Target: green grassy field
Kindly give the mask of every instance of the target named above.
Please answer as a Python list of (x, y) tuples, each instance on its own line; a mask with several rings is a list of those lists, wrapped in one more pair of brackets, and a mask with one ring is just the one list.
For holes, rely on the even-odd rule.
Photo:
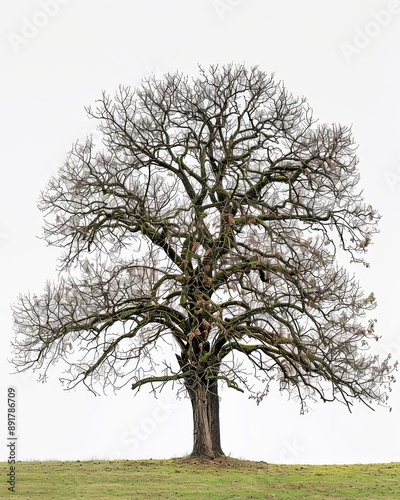
[(278, 465), (225, 458), (209, 463), (183, 459), (135, 461), (37, 462), (17, 462), (16, 493), (8, 493), (6, 484), (8, 465), (1, 462), (2, 482), (0, 498), (29, 499), (53, 498), (58, 499), (198, 499), (311, 499), (363, 499), (400, 498), (400, 463), (361, 465), (342, 465), (326, 466), (304, 465)]

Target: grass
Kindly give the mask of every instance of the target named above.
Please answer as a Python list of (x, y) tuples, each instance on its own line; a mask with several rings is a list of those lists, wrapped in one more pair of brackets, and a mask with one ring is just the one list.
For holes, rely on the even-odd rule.
[(1, 463), (2, 483), (0, 498), (29, 499), (115, 499), (217, 499), (325, 499), (363, 499), (400, 498), (400, 463), (357, 465), (279, 465), (222, 458), (212, 462), (206, 462), (190, 459), (132, 461), (38, 462), (17, 462), (16, 493), (8, 492), (6, 483), (8, 468), (7, 463)]

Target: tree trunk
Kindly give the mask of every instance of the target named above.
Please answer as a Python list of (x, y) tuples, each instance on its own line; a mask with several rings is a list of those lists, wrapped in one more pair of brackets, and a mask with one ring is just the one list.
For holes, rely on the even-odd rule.
[(224, 454), (221, 447), (220, 432), (219, 411), (218, 380), (208, 381), (207, 385), (202, 383), (198, 380), (194, 387), (189, 385), (186, 386), (189, 393), (192, 405), (193, 415), (193, 450), (191, 454), (192, 457), (204, 457), (213, 459)]

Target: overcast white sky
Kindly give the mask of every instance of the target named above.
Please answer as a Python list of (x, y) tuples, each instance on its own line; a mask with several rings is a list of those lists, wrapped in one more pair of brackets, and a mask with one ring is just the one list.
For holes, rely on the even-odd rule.
[[(355, 268), (367, 292), (374, 291), (379, 305), (375, 311), (381, 340), (379, 350), (400, 357), (399, 293), (400, 269), (398, 258), (400, 238), (399, 196), (400, 180), (400, 0), (321, 1), (317, 0), (146, 0), (22, 0), (2, 3), (0, 9), (1, 93), (0, 300), (0, 350), (1, 354), (0, 421), (0, 460), (7, 460), (6, 427), (7, 386), (16, 387), (18, 404), (18, 460), (144, 458), (180, 456), (192, 450), (191, 408), (188, 400), (175, 401), (174, 393), (163, 392), (157, 401), (145, 391), (135, 398), (128, 387), (114, 396), (94, 397), (83, 388), (64, 393), (59, 383), (57, 366), (47, 384), (36, 383), (36, 375), (13, 376), (7, 360), (12, 332), (10, 305), (20, 291), (40, 291), (46, 279), (54, 277), (57, 253), (39, 240), (43, 219), (36, 207), (39, 192), (64, 159), (72, 143), (94, 127), (82, 109), (96, 100), (103, 89), (113, 93), (119, 84), (137, 85), (143, 76), (177, 69), (194, 75), (198, 63), (246, 63), (276, 74), (293, 94), (306, 96), (320, 121), (351, 125), (359, 148), (360, 169), (366, 198), (382, 213), (381, 232), (370, 252), (371, 269)], [(258, 407), (245, 396), (226, 389), (221, 392), (222, 443), (224, 452), (238, 458), (291, 463), (339, 463), (400, 461), (400, 384), (396, 384), (391, 397), (392, 413), (379, 407), (374, 412), (358, 404), (351, 415), (343, 405), (315, 403), (308, 414), (299, 416), (299, 405), (274, 392)]]

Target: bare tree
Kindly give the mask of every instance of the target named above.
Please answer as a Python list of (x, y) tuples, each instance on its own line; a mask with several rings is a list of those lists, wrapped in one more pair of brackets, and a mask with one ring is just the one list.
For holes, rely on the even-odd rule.
[(48, 283), (42, 296), (23, 295), (14, 308), (16, 333), (14, 361), (19, 370), (37, 368), (45, 380), (49, 365), (60, 359), (67, 363), (67, 388), (82, 382), (93, 392), (97, 386), (120, 388), (130, 382), (134, 391), (149, 383), (155, 391), (168, 382), (177, 382), (190, 398), (193, 410), (194, 432), (193, 456), (221, 456), (218, 385), (220, 381), (261, 401), (273, 381), (300, 401), (302, 411), (308, 398), (342, 402), (350, 408), (355, 399), (369, 406), (386, 402), (395, 367), (370, 352), (369, 340), (376, 339), (374, 321), (365, 317), (375, 304), (374, 294), (365, 297), (357, 281), (337, 262), (345, 256), (365, 265), (364, 255), (374, 233), (379, 216), (358, 191), (357, 159), (350, 128), (317, 124), (305, 99), (294, 98), (283, 85), (257, 68), (230, 65), (202, 70), (193, 81), (178, 73), (145, 80), (140, 88), (120, 87), (114, 99), (104, 94), (88, 115), (98, 121), (104, 144), (95, 146), (91, 138), (74, 146), (63, 167), (41, 195), (39, 207), (45, 212), (45, 238), (49, 244), (64, 248), (58, 284)]

